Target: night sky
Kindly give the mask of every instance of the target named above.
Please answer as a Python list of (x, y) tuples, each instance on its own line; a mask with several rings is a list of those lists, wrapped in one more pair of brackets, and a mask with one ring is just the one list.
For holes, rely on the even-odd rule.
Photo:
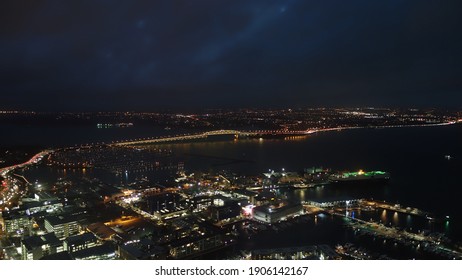
[(3, 0), (0, 4), (0, 108), (44, 110), (138, 110), (258, 107), (377, 106), (447, 107), (462, 108), (462, 1), (407, 1), (399, 0), (329, 1), (291, 0), (281, 1), (221, 0), (109, 1), (38, 1)]

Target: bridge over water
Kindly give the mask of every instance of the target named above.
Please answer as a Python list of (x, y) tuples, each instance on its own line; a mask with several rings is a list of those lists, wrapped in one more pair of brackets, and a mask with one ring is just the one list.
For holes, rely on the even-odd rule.
[(236, 138), (243, 137), (253, 137), (273, 135), (276, 136), (282, 136), (307, 135), (313, 133), (313, 131), (298, 131), (276, 130), (263, 130), (249, 131), (227, 130), (215, 130), (194, 134), (186, 134), (170, 136), (157, 137), (127, 140), (113, 143), (112, 145), (120, 146), (131, 145), (140, 145), (147, 144), (164, 143), (182, 141), (192, 140), (199, 139), (205, 139), (211, 136), (228, 135), (232, 135)]

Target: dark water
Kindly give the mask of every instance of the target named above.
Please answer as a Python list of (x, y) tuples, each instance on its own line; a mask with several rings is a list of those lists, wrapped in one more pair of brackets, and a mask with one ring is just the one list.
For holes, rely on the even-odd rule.
[[(461, 212), (455, 206), (459, 204), (458, 193), (461, 185), (462, 155), (462, 125), (439, 127), (383, 129), (366, 129), (324, 133), (299, 141), (267, 140), (246, 140), (210, 143), (175, 144), (176, 153), (185, 153), (187, 159), (185, 165), (187, 169), (227, 169), (250, 175), (264, 172), (269, 169), (298, 171), (308, 167), (319, 166), (329, 167), (335, 170), (383, 170), (391, 173), (391, 180), (387, 186), (374, 188), (320, 188), (298, 191), (307, 199), (325, 199), (342, 197), (349, 198), (371, 197), (430, 210), (439, 214), (451, 215)], [(212, 156), (213, 158), (191, 156), (187, 154)], [(236, 158), (246, 162), (232, 164)], [(452, 160), (445, 159), (444, 155), (452, 155)]]
[[(162, 146), (172, 148), (176, 155), (184, 158), (186, 170), (217, 170), (224, 169), (250, 175), (259, 174), (270, 169), (278, 170), (299, 171), (306, 167), (321, 166), (336, 170), (383, 170), (391, 173), (391, 179), (387, 186), (355, 188), (332, 188), (328, 187), (294, 191), (289, 195), (306, 200), (324, 200), (358, 198), (373, 198), (412, 207), (416, 207), (439, 215), (450, 216), (450, 223), (445, 230), (453, 239), (462, 240), (462, 212), (460, 208), (460, 199), (462, 160), (462, 125), (451, 126), (379, 129), (363, 129), (334, 132), (320, 133), (301, 140), (286, 141), (282, 140), (232, 140), (201, 143), (187, 143)], [(143, 137), (162, 134), (167, 134), (163, 131), (149, 127), (114, 129), (79, 128), (75, 130), (67, 128), (16, 128), (10, 127), (8, 135), (1, 137), (0, 146), (25, 143), (50, 146), (97, 141)], [(452, 160), (445, 159), (444, 155), (452, 155)]]
[[(462, 160), (462, 125), (452, 125), (454, 126), (377, 129), (364, 129), (322, 133), (297, 141), (271, 140), (251, 140), (225, 141), (213, 143), (200, 143), (178, 144), (174, 146), (177, 153), (212, 156), (211, 158), (192, 156), (186, 156), (185, 167), (189, 169), (226, 169), (249, 175), (261, 173), (269, 169), (298, 171), (308, 167), (319, 166), (329, 167), (335, 170), (383, 170), (391, 173), (391, 180), (386, 186), (338, 188), (324, 187), (294, 191), (293, 195), (304, 200), (326, 200), (360, 198), (371, 198), (400, 204), (404, 206), (416, 207), (443, 216), (449, 215), (451, 219), (447, 233), (456, 239), (462, 240), (462, 212), (460, 208), (460, 199)], [(452, 155), (452, 160), (445, 159), (444, 155)], [(236, 160), (246, 160), (236, 164)]]
[(171, 132), (155, 126), (144, 125), (125, 128), (97, 128), (96, 124), (92, 126), (85, 125), (73, 126), (63, 126), (55, 125), (51, 126), (23, 125), (12, 125), (0, 124), (0, 131), (2, 131), (0, 139), (0, 148), (4, 147), (25, 146), (58, 147), (69, 146), (81, 144), (130, 139), (158, 136), (159, 135), (167, 135)]
[[(249, 237), (245, 235), (240, 239), (239, 249), (252, 251), (253, 250), (274, 248), (294, 247), (321, 244), (327, 244), (333, 247), (339, 244), (353, 243), (360, 247), (365, 249), (376, 258), (380, 255), (385, 255), (394, 259), (444, 259), (440, 256), (417, 249), (417, 244), (405, 244), (397, 243), (392, 240), (387, 240), (384, 238), (365, 235), (349, 229), (344, 226), (343, 218), (320, 214), (316, 218), (309, 216), (302, 222), (291, 221), (290, 227), (282, 228), (279, 224), (279, 230), (275, 231), (271, 229), (263, 231)], [(422, 220), (411, 218), (406, 219), (405, 215), (399, 214), (400, 218), (392, 218), (382, 220), (388, 224), (389, 221), (396, 226), (399, 222), (395, 219), (405, 219), (407, 224), (427, 230), (434, 230), (432, 225), (421, 224), (426, 222)], [(369, 216), (375, 220), (376, 216), (373, 212), (361, 217)]]

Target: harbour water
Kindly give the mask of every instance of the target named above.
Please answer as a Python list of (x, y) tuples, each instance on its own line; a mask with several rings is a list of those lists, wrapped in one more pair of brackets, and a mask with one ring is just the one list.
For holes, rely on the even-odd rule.
[[(392, 178), (387, 185), (368, 187), (321, 187), (286, 191), (286, 195), (295, 199), (324, 201), (360, 198), (370, 198), (422, 209), (443, 216), (450, 216), (449, 223), (437, 229), (456, 241), (462, 241), (462, 212), (459, 208), (460, 170), (462, 170), (462, 125), (451, 126), (375, 129), (360, 129), (320, 133), (298, 140), (220, 139), (210, 142), (162, 144), (165, 148), (171, 149), (176, 156), (184, 161), (185, 169), (191, 171), (228, 170), (240, 174), (251, 175), (260, 174), (270, 169), (278, 170), (299, 171), (310, 167), (321, 166), (337, 170), (382, 170), (390, 172)], [(292, 232), (300, 237), (281, 238), (285, 233), (268, 231), (245, 243), (244, 247), (248, 249), (265, 247), (268, 242), (279, 243), (274, 247), (298, 246), (316, 243), (336, 243), (349, 242), (358, 238), (351, 231), (347, 231), (338, 223), (325, 222), (326, 217), (321, 217), (317, 222), (313, 220), (304, 224), (294, 224)], [(128, 139), (161, 134), (165, 132), (148, 128), (132, 128), (106, 131), (80, 128), (76, 143), (109, 140), (115, 135), (117, 139)], [(46, 146), (72, 145), (72, 137), (67, 134), (66, 139), (59, 139), (60, 132), (65, 136), (67, 131), (57, 132), (55, 127), (51, 135), (41, 134), (37, 143), (30, 137), (40, 129), (10, 128), (8, 133), (14, 135), (18, 129), (22, 130), (20, 134), (27, 138), (22, 142), (11, 142), (11, 136), (1, 139), (0, 145), (11, 147), (15, 144), (24, 144)], [(424, 229), (431, 229), (432, 225), (402, 214), (395, 217), (393, 213), (376, 213), (372, 215), (386, 224), (390, 223), (403, 228), (415, 226)], [(51, 169), (47, 174), (37, 169), (31, 169), (28, 175), (31, 180), (46, 180), (45, 176), (61, 177), (70, 175)], [(378, 246), (390, 246), (392, 252), (394, 247), (371, 239), (366, 242), (371, 242)], [(444, 155), (450, 155), (452, 159), (447, 159)], [(86, 176), (92, 176), (91, 170)]]
[[(459, 207), (461, 198), (457, 196), (460, 185), (460, 170), (462, 170), (462, 125), (453, 126), (350, 130), (317, 134), (301, 140), (288, 141), (280, 140), (251, 140), (225, 141), (213, 143), (192, 143), (174, 145), (177, 153), (212, 156), (221, 159), (213, 159), (198, 157), (190, 157), (185, 162), (185, 168), (200, 170), (205, 168), (212, 169), (229, 169), (240, 174), (258, 174), (273, 169), (299, 171), (309, 167), (322, 166), (337, 170), (382, 170), (390, 172), (391, 180), (385, 186), (336, 188), (324, 187), (296, 190), (290, 194), (303, 200), (318, 200), (322, 201), (361, 198), (371, 198), (423, 209), (441, 216), (450, 216), (451, 222), (449, 231), (452, 237), (461, 239), (462, 235), (462, 219)], [(451, 159), (446, 159), (444, 155), (451, 155)]]

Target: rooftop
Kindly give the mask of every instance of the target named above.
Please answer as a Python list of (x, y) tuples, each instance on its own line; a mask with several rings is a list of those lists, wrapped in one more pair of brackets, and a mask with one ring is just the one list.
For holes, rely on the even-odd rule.
[(300, 203), (283, 203), (285, 204), (273, 205), (266, 205), (258, 206), (254, 208), (254, 211), (258, 211), (266, 213), (275, 213), (289, 209), (293, 207), (299, 207), (300, 205)]
[(53, 254), (42, 257), (40, 260), (73, 260), (72, 256), (66, 251), (64, 251), (62, 252)]
[(38, 236), (33, 236), (23, 239), (22, 242), (27, 249), (28, 250), (32, 250), (35, 248), (40, 247), (44, 245), (58, 245), (61, 243), (54, 233), (49, 233), (44, 235)]
[(173, 242), (168, 243), (168, 246), (172, 248), (183, 246), (188, 244), (209, 238), (219, 236), (216, 234), (204, 234), (206, 235), (202, 235), (188, 236), (177, 240), (171, 241)]
[(85, 234), (71, 236), (65, 239), (65, 240), (69, 245), (74, 244), (83, 244), (87, 242), (96, 242), (97, 240), (97, 239), (93, 233), (89, 232), (87, 233), (83, 233)]
[(107, 226), (103, 223), (102, 222), (98, 222), (98, 223), (91, 224), (87, 226), (87, 229), (99, 238), (102, 239), (110, 239), (113, 235), (117, 234), (114, 230)]
[(102, 245), (89, 248), (77, 251), (72, 253), (71, 256), (76, 259), (84, 259), (94, 257), (103, 256), (115, 253), (115, 249), (107, 243)]
[(64, 215), (61, 215), (57, 216), (49, 216), (44, 219), (49, 222), (52, 226), (60, 225), (74, 222), (78, 222), (82, 220), (82, 218), (78, 216)]

